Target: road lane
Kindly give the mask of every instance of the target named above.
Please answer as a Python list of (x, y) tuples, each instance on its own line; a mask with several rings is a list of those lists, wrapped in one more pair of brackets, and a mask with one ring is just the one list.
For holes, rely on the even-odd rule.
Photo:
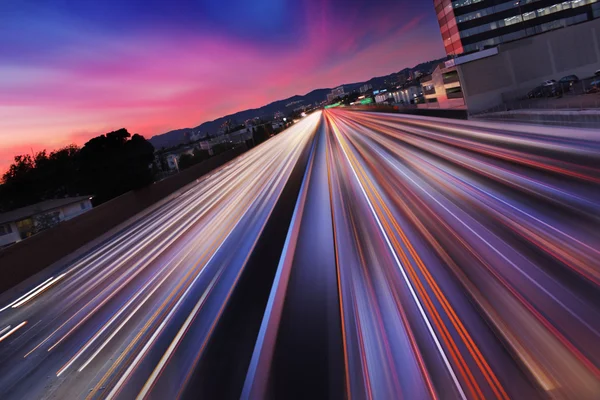
[[(359, 183), (379, 205), (374, 208), (398, 253), (404, 252), (406, 269), (415, 268), (409, 279), (420, 289), (418, 299), (431, 305), (427, 312), (436, 323), (435, 330), (442, 337), (458, 376), (469, 398), (498, 398), (523, 396), (529, 386), (527, 380), (517, 372), (523, 369), (538, 389), (556, 397), (592, 398), (599, 392), (597, 347), (592, 345), (598, 340), (598, 312), (596, 275), (599, 271), (596, 254), (600, 242), (597, 229), (599, 192), (588, 184), (598, 179), (598, 140), (581, 140), (553, 135), (533, 135), (522, 131), (527, 140), (527, 152), (534, 158), (542, 154), (547, 160), (544, 174), (537, 173), (544, 165), (533, 169), (524, 162), (505, 165), (495, 157), (489, 157), (489, 143), (484, 155), (480, 150), (480, 137), (489, 142), (488, 131), (467, 132), (461, 146), (453, 145), (458, 127), (434, 119), (427, 121), (429, 135), (412, 129), (416, 119), (398, 116), (336, 111), (329, 114), (335, 135), (357, 172)], [(573, 170), (586, 172), (579, 177), (561, 170), (550, 172), (552, 167), (565, 161), (574, 166)], [(536, 215), (521, 211), (526, 200), (539, 204)], [(445, 135), (452, 144), (439, 145), (439, 137)], [(500, 341), (488, 333), (486, 325), (491, 326)], [(502, 357), (503, 348), (508, 348), (512, 358)], [(440, 260), (426, 258), (433, 250)], [(517, 136), (520, 132), (506, 132), (506, 136)], [(507, 150), (501, 145), (497, 145), (499, 154)], [(572, 288), (584, 288), (585, 296)], [(577, 159), (583, 153), (587, 159)], [(568, 180), (556, 176), (569, 176)]]
[[(463, 121), (334, 109), (312, 114), (287, 131), (204, 178), (195, 186), (64, 268), (41, 276), (38, 283), (17, 290), (0, 308), (0, 393), (3, 398), (216, 398), (493, 399), (526, 398), (595, 399), (600, 390), (600, 230), (600, 136), (595, 131)], [(285, 203), (288, 213), (275, 212)], [(300, 189), (287, 191), (290, 181)]]
[[(162, 395), (175, 396), (187, 378), (181, 371), (192, 370), (196, 355), (202, 352), (202, 345), (182, 357), (177, 352), (184, 337), (197, 343), (205, 341), (228, 299), (262, 230), (300, 156), (311, 143), (319, 118), (315, 115), (208, 176), (181, 196), (167, 203), (63, 270), (61, 280), (46, 288), (24, 304), (10, 304), (0, 315), (2, 326), (28, 321), (29, 328), (7, 338), (0, 349), (0, 390), (3, 398), (36, 398), (51, 394), (59, 398), (111, 398), (119, 395), (125, 398), (148, 394), (154, 388)], [(172, 377), (168, 360), (175, 361), (178, 378), (165, 388), (160, 375)]]

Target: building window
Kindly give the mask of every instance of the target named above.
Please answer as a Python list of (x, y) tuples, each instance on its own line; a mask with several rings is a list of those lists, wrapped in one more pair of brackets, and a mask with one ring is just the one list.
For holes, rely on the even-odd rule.
[(458, 8), (469, 5), (481, 2), (482, 0), (458, 0), (452, 2), (452, 7), (454, 8)]
[(3, 225), (1, 226), (0, 227), (0, 236), (1, 236), (13, 233), (12, 232), (12, 229), (10, 225)]
[(28, 218), (17, 222), (16, 224), (21, 237), (23, 238), (30, 237), (34, 232), (34, 225), (33, 220), (32, 218)]

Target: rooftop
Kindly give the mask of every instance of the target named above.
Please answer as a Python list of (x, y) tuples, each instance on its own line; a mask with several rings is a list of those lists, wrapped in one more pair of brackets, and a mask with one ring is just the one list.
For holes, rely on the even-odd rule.
[(4, 213), (0, 213), (0, 224), (3, 223), (17, 221), (48, 211), (85, 200), (91, 199), (91, 196), (83, 196), (62, 198), (43, 201), (32, 205), (20, 208)]

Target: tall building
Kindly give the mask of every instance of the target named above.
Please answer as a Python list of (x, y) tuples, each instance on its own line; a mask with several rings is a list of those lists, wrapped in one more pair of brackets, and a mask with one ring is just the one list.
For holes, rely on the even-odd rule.
[(600, 0), (453, 0), (433, 0), (445, 48), (448, 55), (456, 55), (480, 50), (506, 42), (586, 21), (600, 17)]
[(359, 90), (360, 90), (360, 93), (363, 94), (367, 92), (372, 89), (372, 85), (370, 84), (364, 84), (366, 85), (362, 85)]
[(344, 87), (342, 86), (340, 86), (332, 90), (331, 94), (337, 97), (343, 97), (345, 96)]
[(327, 95), (327, 101), (330, 102), (331, 102), (337, 98), (342, 98), (346, 95), (344, 91), (344, 87), (342, 86), (341, 86), (334, 89), (328, 94)]

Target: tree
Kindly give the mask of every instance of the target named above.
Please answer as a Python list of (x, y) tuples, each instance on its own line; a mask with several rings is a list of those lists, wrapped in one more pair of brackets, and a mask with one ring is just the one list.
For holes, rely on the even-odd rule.
[(53, 177), (49, 182), (49, 191), (46, 198), (51, 198), (82, 195), (81, 186), (81, 181), (79, 159), (80, 148), (74, 145), (70, 145), (51, 153), (49, 159), (51, 170), (49, 175)]
[(257, 145), (267, 140), (269, 137), (267, 130), (266, 130), (264, 125), (259, 125), (261, 126), (254, 127), (253, 130), (253, 134), (254, 140)]
[(100, 203), (134, 189), (138, 189), (153, 182), (154, 172), (151, 166), (154, 159), (154, 147), (142, 136), (135, 134), (132, 137), (126, 129), (121, 129), (92, 139), (85, 144), (80, 153), (80, 161), (82, 177), (84, 181), (83, 185), (90, 193), (95, 195), (95, 202)]
[(36, 193), (35, 176), (35, 165), (34, 158), (30, 155), (20, 155), (14, 157), (14, 161), (7, 172), (3, 175), (3, 183), (0, 192), (0, 208), (4, 211), (8, 211), (12, 209), (22, 207), (35, 201), (39, 193)]
[(183, 170), (199, 163), (211, 157), (208, 152), (198, 148), (193, 149), (193, 154), (185, 153), (180, 156), (178, 160), (178, 165), (180, 170)]
[(208, 151), (200, 149), (201, 148), (195, 148), (193, 152), (194, 159), (195, 159), (197, 163), (201, 162), (210, 158), (210, 155)]
[(184, 153), (179, 157), (178, 162), (179, 169), (182, 170), (186, 169), (194, 165), (195, 164), (194, 160), (194, 156), (188, 153)]
[(32, 233), (35, 234), (47, 229), (51, 228), (59, 224), (60, 220), (59, 219), (58, 212), (48, 213), (39, 215), (35, 217), (34, 227)]
[(140, 135), (130, 135), (124, 128), (92, 139), (81, 149), (73, 145), (62, 148), (49, 154), (44, 150), (32, 155), (20, 155), (15, 157), (13, 163), (2, 177), (0, 188), (0, 213), (50, 199), (88, 194), (96, 195), (95, 200), (96, 204), (107, 200), (123, 193), (152, 183), (155, 171), (151, 167), (154, 160), (154, 147)]

